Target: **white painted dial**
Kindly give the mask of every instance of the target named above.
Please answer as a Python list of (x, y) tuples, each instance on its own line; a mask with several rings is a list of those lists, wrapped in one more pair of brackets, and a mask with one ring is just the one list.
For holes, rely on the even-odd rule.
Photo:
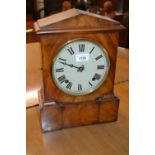
[(71, 95), (83, 95), (88, 94), (94, 91), (98, 88), (99, 88), (106, 78), (108, 71), (109, 71), (110, 63), (108, 55), (105, 49), (99, 44), (93, 41), (92, 41), (85, 39), (77, 39), (68, 42), (61, 48), (56, 57), (54, 60), (52, 68), (52, 75), (56, 85), (60, 89), (64, 92)]

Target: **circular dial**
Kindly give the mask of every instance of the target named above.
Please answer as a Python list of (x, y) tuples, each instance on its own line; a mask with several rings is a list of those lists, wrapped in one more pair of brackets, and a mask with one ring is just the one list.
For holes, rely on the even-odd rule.
[(107, 75), (109, 68), (110, 64), (108, 55), (105, 49), (99, 44), (93, 41), (92, 41), (85, 39), (78, 39), (67, 42), (63, 47), (62, 47), (58, 53), (58, 54), (54, 60), (54, 62), (52, 68), (52, 75), (55, 82), (58, 88), (62, 90), (64, 92), (71, 95), (83, 95), (88, 94), (96, 90), (104, 81)]

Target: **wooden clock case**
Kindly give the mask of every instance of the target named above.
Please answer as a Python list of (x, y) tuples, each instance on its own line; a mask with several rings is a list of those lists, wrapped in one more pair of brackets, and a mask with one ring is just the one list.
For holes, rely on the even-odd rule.
[[(43, 132), (56, 130), (66, 128), (78, 126), (87, 125), (106, 122), (117, 121), (119, 102), (119, 98), (115, 96), (113, 91), (114, 87), (115, 70), (116, 66), (117, 51), (119, 32), (125, 28), (117, 22), (108, 18), (91, 13), (83, 11), (76, 9), (71, 9), (39, 20), (34, 24), (35, 30), (41, 43), (42, 57), (43, 88), (39, 92), (40, 103), (41, 121), (42, 130)], [(106, 79), (103, 83), (97, 90), (92, 93), (85, 95), (77, 96), (73, 96), (65, 93), (58, 89), (53, 80), (51, 74), (51, 66), (55, 57), (58, 53), (59, 49), (67, 42), (78, 38), (83, 38), (98, 42), (107, 50), (109, 56), (110, 62), (110, 67), (109, 72)]]

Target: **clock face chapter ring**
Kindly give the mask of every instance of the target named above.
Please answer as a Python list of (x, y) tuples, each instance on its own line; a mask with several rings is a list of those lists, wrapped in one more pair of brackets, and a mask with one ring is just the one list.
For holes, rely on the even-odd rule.
[(51, 75), (54, 81), (54, 82), (59, 89), (65, 93), (76, 96), (79, 95), (85, 95), (93, 92), (99, 88), (102, 85), (106, 78), (109, 71), (110, 65), (109, 57), (107, 52), (106, 49), (101, 46), (98, 42), (83, 38), (78, 38), (80, 39), (74, 39), (67, 42), (60, 48), (58, 52), (51, 65)]

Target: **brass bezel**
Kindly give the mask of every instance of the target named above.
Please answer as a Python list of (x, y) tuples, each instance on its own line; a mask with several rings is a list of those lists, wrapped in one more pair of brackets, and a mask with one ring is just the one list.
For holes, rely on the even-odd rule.
[[(68, 41), (61, 46), (58, 51), (56, 55), (51, 63), (51, 71), (50, 69), (51, 76), (56, 86), (63, 92), (70, 95), (75, 96), (80, 96), (87, 95), (97, 90), (104, 82), (107, 77), (110, 67), (110, 62), (107, 50), (99, 43), (96, 41), (85, 38), (75, 38), (77, 39), (73, 39)], [(97, 86), (92, 89), (90, 89), (90, 90), (83, 93), (77, 93), (68, 91), (63, 89), (57, 84), (57, 80), (55, 79), (54, 72), (54, 65), (55, 61), (57, 58), (60, 52), (64, 47), (73, 42), (80, 41), (82, 41), (80, 40), (91, 42), (94, 44), (95, 44), (102, 49), (102, 51), (105, 55), (105, 56), (107, 63), (107, 69), (103, 78)]]

